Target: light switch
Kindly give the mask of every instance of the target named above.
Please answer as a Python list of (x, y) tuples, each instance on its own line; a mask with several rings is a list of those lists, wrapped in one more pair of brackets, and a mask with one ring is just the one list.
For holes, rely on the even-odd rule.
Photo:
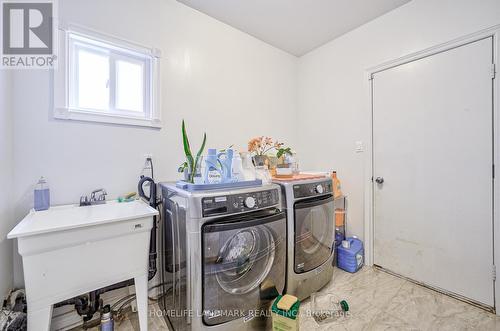
[(355, 150), (356, 153), (360, 153), (363, 152), (364, 148), (363, 147), (363, 142), (361, 141), (356, 141), (356, 145)]

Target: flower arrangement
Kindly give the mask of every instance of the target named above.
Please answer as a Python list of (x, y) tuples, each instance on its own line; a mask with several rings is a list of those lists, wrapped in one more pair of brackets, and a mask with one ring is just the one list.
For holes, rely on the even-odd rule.
[(276, 150), (276, 157), (280, 158), (287, 155), (294, 155), (290, 147), (284, 147), (284, 143), (276, 141), (275, 143), (271, 137), (259, 136), (261, 137), (256, 137), (252, 139), (248, 142), (248, 151), (254, 155), (258, 156), (262, 156), (273, 150)]
[(259, 136), (261, 137), (256, 137), (252, 139), (248, 142), (248, 151), (253, 154), (256, 155), (261, 156), (265, 155), (273, 149), (278, 150), (285, 144), (277, 142), (273, 142), (273, 140), (271, 137)]
[[(286, 155), (292, 156), (293, 153), (290, 147), (285, 147), (283, 143), (277, 141), (273, 141), (272, 137), (263, 136), (252, 138), (248, 143), (248, 150), (253, 156), (253, 161), (256, 166), (268, 166), (270, 170), (273, 170), (280, 161), (284, 163)], [(270, 153), (271, 151), (275, 151), (275, 153)]]

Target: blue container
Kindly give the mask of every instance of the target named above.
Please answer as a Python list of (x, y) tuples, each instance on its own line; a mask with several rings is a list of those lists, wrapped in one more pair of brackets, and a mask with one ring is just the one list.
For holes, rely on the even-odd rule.
[(203, 175), (203, 179), (205, 184), (217, 184), (222, 182), (223, 178), (223, 171), (219, 168), (218, 164), (217, 151), (216, 149), (208, 149), (207, 155), (205, 159), (205, 171)]
[(357, 238), (350, 237), (345, 240), (350, 243), (350, 247), (346, 248), (341, 245), (337, 246), (337, 265), (339, 268), (351, 273), (358, 271), (364, 264), (364, 249), (362, 241)]
[(47, 183), (44, 177), (41, 177), (36, 186), (34, 192), (34, 208), (36, 211), (40, 211), (49, 209), (50, 205), (50, 191)]
[[(233, 149), (230, 149), (230, 148), (225, 151), (218, 154), (217, 157), (219, 161), (222, 166), (223, 175), (222, 182), (224, 183), (228, 183), (232, 182), (232, 164), (234, 153)], [(220, 156), (224, 155), (224, 157)]]

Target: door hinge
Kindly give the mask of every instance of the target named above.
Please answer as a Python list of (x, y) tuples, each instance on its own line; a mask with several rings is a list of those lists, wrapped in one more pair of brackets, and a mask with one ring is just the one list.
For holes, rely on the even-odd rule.
[(491, 68), (491, 78), (494, 79), (495, 79), (496, 75), (496, 67), (495, 63), (492, 63)]
[(492, 277), (493, 281), (496, 281), (496, 266), (494, 265), (492, 265)]

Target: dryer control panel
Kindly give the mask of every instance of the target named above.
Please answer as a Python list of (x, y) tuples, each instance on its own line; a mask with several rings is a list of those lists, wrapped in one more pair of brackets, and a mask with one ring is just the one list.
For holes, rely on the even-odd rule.
[(326, 180), (324, 181), (320, 181), (312, 183), (303, 184), (299, 184), (293, 185), (294, 198), (300, 198), (317, 196), (325, 194), (330, 194), (332, 191), (332, 180)]
[(202, 211), (203, 217), (230, 214), (253, 211), (254, 210), (272, 207), (279, 203), (279, 190), (276, 189), (261, 191), (237, 194), (216, 196), (212, 197), (206, 197), (202, 198)]

